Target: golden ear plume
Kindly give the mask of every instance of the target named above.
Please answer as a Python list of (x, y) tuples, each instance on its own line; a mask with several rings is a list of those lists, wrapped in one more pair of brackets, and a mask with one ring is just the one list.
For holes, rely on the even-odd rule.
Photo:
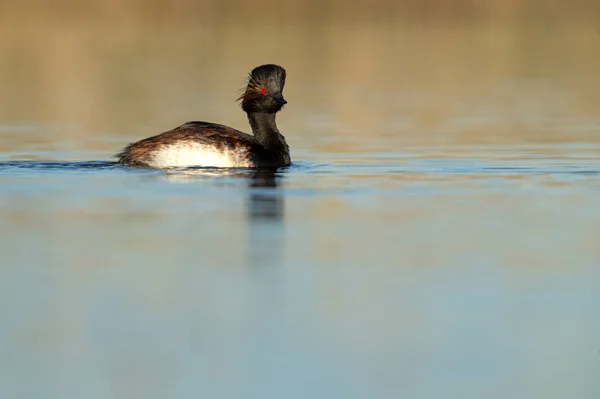
[(263, 92), (264, 86), (257, 81), (250, 74), (247, 80), (247, 84), (246, 88), (242, 89), (240, 97), (235, 100), (238, 101), (242, 100), (243, 102), (257, 98), (263, 95)]

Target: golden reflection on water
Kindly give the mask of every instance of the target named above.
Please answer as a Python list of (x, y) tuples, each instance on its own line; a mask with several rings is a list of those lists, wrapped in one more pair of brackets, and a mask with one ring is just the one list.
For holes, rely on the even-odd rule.
[[(0, 28), (3, 56), (0, 62), (0, 124), (10, 126), (34, 125), (34, 131), (26, 134), (9, 128), (3, 135), (3, 150), (17, 150), (32, 139), (40, 143), (75, 139), (82, 149), (105, 150), (108, 156), (124, 143), (172, 128), (188, 120), (218, 121), (248, 131), (247, 121), (234, 100), (247, 72), (258, 63), (275, 62), (286, 66), (289, 75), (286, 91), (290, 104), (279, 117), (280, 126), (295, 147), (317, 142), (323, 151), (347, 151), (353, 138), (366, 137), (371, 141), (400, 146), (407, 143), (499, 143), (598, 140), (597, 127), (600, 122), (600, 82), (596, 77), (600, 66), (600, 38), (595, 23), (584, 11), (564, 12), (569, 8), (560, 2), (539, 12), (518, 10), (515, 3), (504, 5), (500, 2), (476, 8), (478, 17), (465, 20), (437, 2), (438, 12), (425, 6), (420, 12), (408, 2), (388, 6), (388, 12), (374, 11), (364, 3), (345, 5), (342, 16), (329, 12), (314, 20), (301, 12), (296, 19), (253, 19), (262, 12), (243, 6), (226, 12), (214, 2), (174, 3), (209, 14), (195, 21), (175, 6), (159, 3), (137, 15), (138, 2), (129, 2), (130, 10), (113, 14), (101, 13), (94, 18), (77, 7), (73, 13), (55, 11), (18, 23), (18, 12)], [(282, 15), (310, 7), (294, 2), (276, 11)], [(110, 145), (93, 139), (114, 138)], [(157, 14), (164, 12), (158, 21), (147, 16)], [(598, 7), (590, 2), (590, 11)]]

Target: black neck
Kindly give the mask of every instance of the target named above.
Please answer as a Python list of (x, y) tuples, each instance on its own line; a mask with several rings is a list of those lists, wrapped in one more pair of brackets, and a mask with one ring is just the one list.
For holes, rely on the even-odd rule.
[(275, 113), (260, 113), (248, 112), (247, 115), (254, 135), (257, 141), (267, 148), (278, 149), (287, 147), (284, 137), (280, 134), (275, 121)]

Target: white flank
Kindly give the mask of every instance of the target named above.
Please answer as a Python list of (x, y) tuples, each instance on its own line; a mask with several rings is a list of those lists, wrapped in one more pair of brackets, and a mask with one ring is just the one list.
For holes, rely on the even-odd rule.
[(251, 166), (240, 156), (233, 153), (216, 151), (213, 147), (191, 142), (178, 144), (164, 145), (154, 152), (151, 162), (149, 162), (150, 166), (157, 168), (184, 167), (246, 167)]

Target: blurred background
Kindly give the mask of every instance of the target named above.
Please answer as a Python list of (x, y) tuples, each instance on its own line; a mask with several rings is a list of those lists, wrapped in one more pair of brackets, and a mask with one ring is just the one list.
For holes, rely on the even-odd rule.
[[(596, 398), (600, 397), (600, 299), (597, 293), (600, 270), (600, 2), (589, 0), (252, 1), (132, 0), (75, 1), (3, 0), (0, 4), (0, 398), (157, 398), (161, 397), (260, 398)], [(274, 173), (206, 170), (156, 171), (115, 166), (111, 157), (126, 144), (193, 120), (207, 120), (249, 131), (246, 117), (235, 101), (250, 69), (263, 63), (277, 63), (287, 68), (286, 105), (277, 122), (290, 144), (294, 166)]]
[[(168, 1), (106, 1), (98, 2), (22, 0), (1, 2), (0, 9), (0, 86), (0, 118), (7, 124), (45, 124), (61, 128), (38, 139), (56, 143), (56, 138), (77, 141), (76, 148), (105, 149), (110, 155), (115, 149), (97, 141), (107, 137), (131, 140), (173, 127), (185, 120), (206, 119), (228, 123), (245, 130), (245, 115), (233, 104), (249, 70), (263, 63), (279, 63), (288, 69), (289, 77), (286, 91), (291, 103), (280, 122), (285, 131), (296, 129), (295, 145), (315, 142), (314, 137), (327, 136), (332, 149), (350, 146), (353, 139), (375, 134), (383, 145), (388, 137), (419, 143), (454, 141), (478, 143), (597, 140), (599, 136), (588, 127), (597, 120), (600, 103), (600, 5), (592, 0), (422, 1)], [(4, 139), (2, 145), (20, 145), (20, 134)]]

